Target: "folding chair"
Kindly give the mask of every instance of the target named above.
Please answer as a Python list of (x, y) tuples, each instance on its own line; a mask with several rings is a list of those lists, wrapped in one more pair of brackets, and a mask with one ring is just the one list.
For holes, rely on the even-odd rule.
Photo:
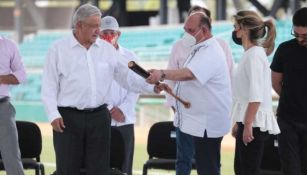
[[(124, 161), (125, 152), (124, 147), (124, 142), (122, 134), (117, 130), (111, 127), (111, 143), (110, 148), (111, 146), (110, 153), (110, 175), (124, 175), (124, 173), (122, 173), (122, 165)], [(86, 175), (86, 171), (83, 167), (80, 171), (80, 175)], [(54, 173), (50, 175), (56, 175), (56, 172), (54, 172)]]
[(277, 135), (270, 135), (268, 139), (265, 142), (262, 160), (261, 164), (261, 168), (260, 175), (282, 175), (280, 159), (278, 151), (278, 146)]
[[(18, 136), (22, 162), (24, 169), (34, 169), (35, 171), (35, 175), (45, 175), (44, 166), (40, 161), (40, 156), (42, 149), (42, 139), (41, 132), (39, 128), (36, 124), (32, 122), (22, 121), (16, 121), (16, 124), (18, 132)], [(4, 167), (2, 159), (0, 159), (0, 170), (4, 170)]]
[[(176, 160), (176, 146), (175, 131), (175, 127), (173, 126), (173, 122), (169, 121), (165, 121), (163, 122), (158, 122), (156, 123), (150, 128), (148, 136), (147, 146), (147, 150), (149, 157), (149, 158), (145, 163), (143, 166), (143, 175), (147, 175), (148, 168), (149, 169), (154, 169), (171, 170), (175, 170)], [(193, 169), (195, 169), (195, 161), (193, 161), (192, 166)]]

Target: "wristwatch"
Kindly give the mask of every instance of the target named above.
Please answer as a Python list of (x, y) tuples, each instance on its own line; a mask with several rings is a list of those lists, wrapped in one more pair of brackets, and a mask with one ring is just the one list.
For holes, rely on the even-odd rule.
[(163, 70), (160, 70), (161, 74), (161, 76), (160, 81), (163, 82), (165, 78), (166, 75)]

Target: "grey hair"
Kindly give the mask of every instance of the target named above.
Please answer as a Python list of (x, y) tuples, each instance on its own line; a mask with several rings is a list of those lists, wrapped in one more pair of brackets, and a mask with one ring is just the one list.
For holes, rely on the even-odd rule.
[(101, 11), (95, 6), (92, 5), (88, 3), (79, 7), (75, 12), (72, 19), (72, 29), (75, 30), (77, 22), (82, 21), (83, 21), (87, 18), (91, 16), (97, 16), (101, 17), (102, 15)]

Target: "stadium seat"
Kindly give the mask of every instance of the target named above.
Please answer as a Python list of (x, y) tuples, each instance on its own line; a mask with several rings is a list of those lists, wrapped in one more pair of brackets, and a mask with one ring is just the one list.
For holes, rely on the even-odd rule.
[[(148, 169), (154, 169), (171, 170), (175, 170), (176, 158), (176, 145), (175, 132), (175, 128), (172, 121), (166, 121), (162, 122), (158, 122), (156, 123), (150, 128), (148, 136), (147, 146), (147, 150), (149, 157), (149, 158), (145, 163), (143, 166), (143, 175), (147, 175)], [(195, 161), (193, 161), (192, 168), (195, 169)]]
[[(42, 139), (41, 132), (39, 128), (36, 124), (32, 122), (22, 121), (16, 121), (16, 127), (17, 125), (19, 143), (22, 161), (22, 162), (24, 169), (34, 169), (35, 171), (35, 175), (44, 175), (45, 173), (44, 167), (43, 163), (40, 162), (40, 156), (42, 149)], [(0, 170), (4, 170), (4, 166), (1, 158), (0, 160)]]
[(275, 135), (270, 135), (268, 139), (265, 142), (263, 155), (261, 164), (261, 168), (260, 175), (282, 175), (281, 169), (281, 165), (278, 151), (278, 147), (277, 136)]

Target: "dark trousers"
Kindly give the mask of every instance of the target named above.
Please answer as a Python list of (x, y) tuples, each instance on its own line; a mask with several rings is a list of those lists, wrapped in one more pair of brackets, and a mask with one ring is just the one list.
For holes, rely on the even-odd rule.
[(198, 175), (220, 175), (220, 169), (221, 165), (220, 160), (221, 142), (223, 137), (213, 138), (208, 138), (206, 132), (205, 133), (203, 138), (199, 137), (193, 137), (194, 139), (195, 153), (196, 166)]
[(277, 119), (281, 132), (278, 136), (279, 150), (279, 152), (281, 160), (282, 167), (284, 175), (307, 175), (307, 127), (305, 124), (297, 122), (288, 122), (280, 118)]
[(264, 141), (268, 138), (268, 132), (262, 132), (261, 133), (260, 128), (253, 128), (253, 132), (254, 140), (246, 145), (243, 142), (243, 135), (244, 125), (241, 123), (237, 123), (238, 125), (238, 129), (236, 137), (235, 158), (234, 162), (234, 166), (235, 174), (238, 175), (259, 175), (260, 171), (260, 167), (262, 158), (264, 145)]
[(134, 139), (135, 141), (134, 132), (134, 125), (132, 124), (128, 124), (130, 125), (117, 126), (113, 126), (113, 128), (117, 129), (121, 134), (123, 136), (124, 144), (125, 155), (124, 160), (122, 167), (122, 172), (127, 174), (128, 175), (132, 175), (133, 160), (134, 150)]
[(63, 118), (65, 127), (63, 133), (53, 131), (54, 137), (54, 145), (56, 156), (56, 167), (57, 175), (76, 175), (80, 174), (80, 170), (84, 164), (87, 174), (88, 175), (109, 175), (110, 157), (110, 125), (111, 120), (109, 110), (104, 106), (98, 110), (90, 112), (79, 111), (79, 110), (68, 108), (59, 108), (60, 113)]

